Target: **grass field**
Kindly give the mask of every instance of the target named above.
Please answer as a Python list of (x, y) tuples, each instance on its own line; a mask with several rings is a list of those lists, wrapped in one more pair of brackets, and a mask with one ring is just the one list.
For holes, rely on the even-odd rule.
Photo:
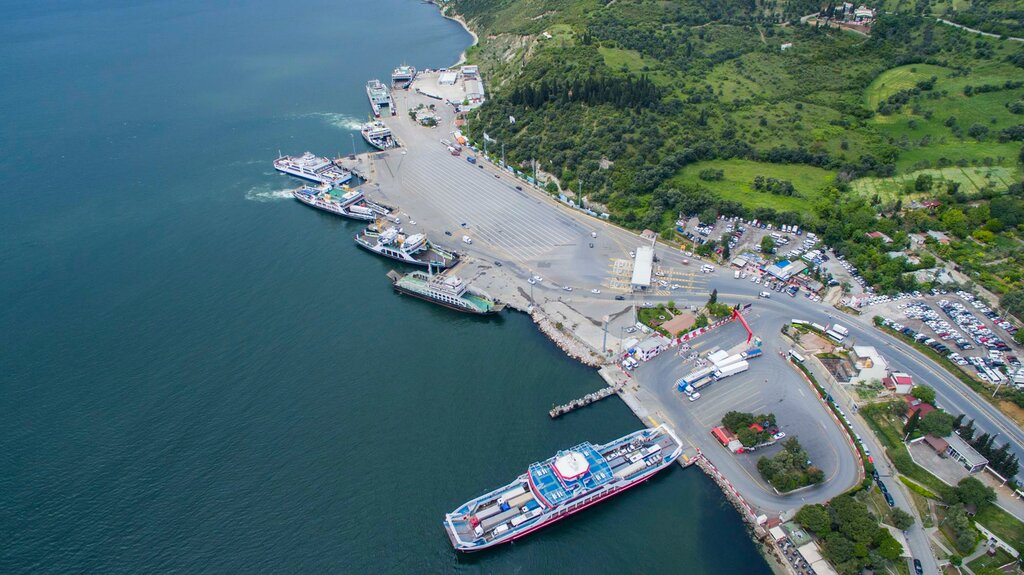
[(880, 102), (898, 91), (914, 87), (917, 82), (927, 80), (933, 76), (941, 78), (947, 77), (951, 70), (943, 67), (925, 64), (913, 64), (890, 69), (879, 75), (868, 87), (865, 91), (864, 100), (867, 107), (872, 110), (876, 110)]
[(996, 569), (1004, 565), (1012, 563), (1014, 560), (1012, 556), (1001, 548), (997, 548), (996, 552), (994, 556), (983, 555), (967, 564), (970, 569), (976, 572), (983, 568)]
[(976, 522), (984, 526), (1016, 549), (1024, 549), (1024, 524), (1008, 513), (995, 505), (992, 505), (987, 508), (979, 512), (974, 518)]
[[(834, 172), (815, 167), (803, 165), (785, 165), (733, 159), (699, 162), (686, 167), (673, 178), (672, 182), (695, 184), (705, 187), (715, 192), (724, 199), (739, 202), (751, 208), (770, 207), (782, 211), (805, 211), (808, 202), (816, 198), (821, 189), (829, 185), (835, 177)], [(790, 181), (801, 197), (791, 197), (779, 196), (754, 191), (751, 184), (757, 175)], [(704, 181), (697, 176), (701, 171), (710, 168), (724, 170), (724, 179), (717, 181)]]
[[(934, 166), (941, 158), (955, 162), (963, 160), (975, 165), (985, 162), (1008, 167), (1016, 167), (1020, 144), (1015, 142), (1000, 143), (997, 136), (1002, 129), (1024, 123), (1024, 117), (1010, 113), (1006, 104), (1024, 97), (1024, 88), (1001, 90), (967, 96), (964, 92), (967, 86), (1002, 85), (1008, 80), (1019, 80), (1021, 71), (1001, 60), (979, 62), (968, 75), (958, 74), (950, 68), (924, 64), (905, 65), (885, 71), (873, 80), (863, 93), (864, 105), (875, 111), (882, 101), (898, 91), (911, 88), (921, 81), (936, 77), (934, 88), (913, 98), (899, 110), (889, 115), (876, 114), (868, 123), (882, 138), (901, 150), (895, 166), (902, 172)], [(971, 126), (981, 126), (989, 131), (979, 139), (966, 135)]]
[(1007, 186), (1016, 181), (1018, 170), (1014, 167), (992, 166), (994, 167), (951, 167), (939, 169), (924, 169), (887, 178), (878, 178), (870, 177), (857, 179), (851, 182), (851, 189), (868, 197), (878, 194), (883, 201), (894, 201), (898, 198), (902, 198), (906, 201), (920, 197), (930, 196), (934, 192), (925, 192), (905, 194), (903, 190), (908, 183), (912, 186), (918, 176), (924, 174), (931, 175), (933, 179), (933, 190), (945, 189), (946, 182), (960, 182), (960, 191), (971, 195), (988, 185), (999, 187)]

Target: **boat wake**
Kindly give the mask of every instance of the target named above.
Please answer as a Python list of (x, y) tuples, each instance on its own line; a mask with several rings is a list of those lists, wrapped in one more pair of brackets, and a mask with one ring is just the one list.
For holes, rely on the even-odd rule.
[(324, 112), (318, 112), (316, 113), (308, 114), (307, 117), (314, 117), (319, 118), (335, 128), (346, 130), (359, 131), (365, 120), (342, 113)]
[(245, 195), (246, 200), (258, 202), (262, 203), (283, 200), (288, 200), (293, 198), (292, 189), (275, 189), (275, 187), (267, 184), (255, 186), (247, 191)]

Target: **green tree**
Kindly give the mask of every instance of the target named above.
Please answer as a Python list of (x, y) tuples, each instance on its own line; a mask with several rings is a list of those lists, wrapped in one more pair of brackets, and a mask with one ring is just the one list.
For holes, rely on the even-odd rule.
[(893, 538), (891, 534), (886, 533), (887, 537), (883, 539), (878, 547), (879, 554), (884, 558), (890, 561), (895, 561), (901, 556), (903, 549), (901, 544)]
[(907, 530), (914, 524), (915, 520), (913, 516), (902, 509), (897, 507), (893, 509), (891, 513), (894, 527), (901, 530)]
[(921, 419), (920, 428), (923, 433), (933, 435), (937, 437), (947, 437), (952, 433), (953, 427), (953, 416), (941, 410), (936, 410), (929, 413)]
[(717, 298), (718, 294), (717, 289), (713, 289), (711, 293), (708, 301), (709, 305), (712, 305), (717, 303)]
[(935, 392), (931, 387), (923, 385), (917, 385), (912, 388), (911, 393), (914, 397), (926, 403), (933, 404), (936, 397)]
[(962, 211), (958, 209), (948, 209), (940, 218), (945, 228), (955, 235), (962, 238), (966, 236), (968, 232), (967, 218)]
[(774, 239), (770, 236), (766, 235), (761, 239), (760, 246), (763, 253), (770, 254), (775, 248), (775, 243)]
[(961, 503), (965, 505), (974, 505), (979, 512), (995, 502), (996, 494), (993, 488), (986, 485), (974, 477), (967, 477), (959, 482), (954, 491), (956, 500), (950, 503)]
[(910, 437), (918, 427), (920, 420), (920, 410), (915, 410), (910, 417), (904, 427), (903, 430), (904, 437)]
[(831, 517), (828, 510), (822, 505), (815, 504), (813, 505), (804, 505), (797, 513), (794, 518), (799, 524), (812, 531), (820, 537), (823, 538), (832, 532), (832, 524)]

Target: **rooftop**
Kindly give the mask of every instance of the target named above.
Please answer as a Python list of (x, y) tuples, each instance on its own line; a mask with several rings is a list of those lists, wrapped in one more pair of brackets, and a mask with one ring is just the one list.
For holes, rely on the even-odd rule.
[(631, 285), (635, 287), (649, 287), (651, 283), (651, 278), (653, 270), (653, 266), (654, 250), (652, 246), (641, 246), (636, 249), (634, 261), (634, 267), (631, 281)]

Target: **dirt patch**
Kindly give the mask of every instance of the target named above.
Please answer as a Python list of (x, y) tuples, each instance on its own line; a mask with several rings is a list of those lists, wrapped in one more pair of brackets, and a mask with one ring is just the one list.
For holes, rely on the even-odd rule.
[(674, 335), (683, 331), (687, 331), (696, 323), (696, 319), (694, 315), (688, 312), (682, 312), (674, 317), (662, 324), (662, 327), (668, 331), (669, 333)]
[(1024, 426), (1024, 410), (1015, 403), (1008, 401), (1000, 401), (998, 406), (1001, 411), (1012, 419), (1019, 425)]
[(815, 354), (818, 353), (830, 353), (834, 350), (834, 346), (828, 341), (814, 333), (801, 333), (799, 340), (800, 346), (807, 351)]

